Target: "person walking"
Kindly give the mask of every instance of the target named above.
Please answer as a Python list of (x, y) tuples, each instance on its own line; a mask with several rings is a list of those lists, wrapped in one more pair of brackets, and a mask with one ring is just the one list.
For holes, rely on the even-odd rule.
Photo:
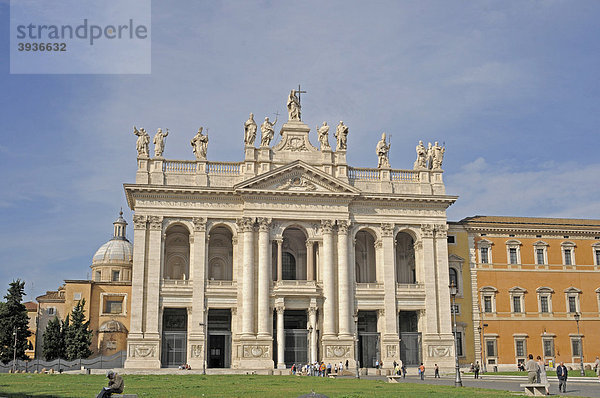
[(439, 372), (439, 368), (437, 364), (437, 362), (434, 366), (434, 378), (440, 378)]
[(568, 371), (566, 367), (564, 366), (564, 362), (561, 361), (559, 366), (557, 367), (556, 371), (557, 377), (559, 381), (559, 392), (563, 392), (566, 393), (566, 387), (568, 375)]
[(475, 362), (477, 363), (473, 366), (474, 378), (475, 379), (479, 379), (479, 376), (480, 366), (478, 361)]
[(533, 359), (533, 354), (529, 354), (528, 356), (528, 360), (526, 364), (526, 370), (528, 373), (528, 384), (532, 384), (536, 383), (537, 375), (539, 366)]
[(538, 372), (538, 383), (545, 385), (546, 395), (549, 395), (549, 386), (550, 386), (545, 368), (545, 364), (543, 360), (542, 360), (540, 356), (537, 356)]
[(406, 379), (407, 369), (403, 362), (401, 365), (402, 376), (404, 380), (405, 377)]
[(424, 363), (421, 363), (418, 369), (419, 369), (419, 373), (421, 381), (422, 380), (424, 380), (425, 368), (423, 364)]

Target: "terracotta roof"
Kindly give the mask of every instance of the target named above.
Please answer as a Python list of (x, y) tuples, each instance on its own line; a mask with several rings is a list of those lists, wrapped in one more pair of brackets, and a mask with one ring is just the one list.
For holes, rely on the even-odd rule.
[(38, 311), (37, 310), (37, 303), (30, 301), (22, 303), (25, 305), (25, 306), (28, 312)]
[(543, 228), (562, 227), (595, 229), (596, 228), (600, 228), (600, 220), (596, 219), (580, 219), (558, 218), (519, 217), (501, 216), (475, 216), (462, 219), (459, 223), (464, 224), (486, 224), (493, 225), (504, 224), (504, 226), (509, 226), (539, 227)]
[(59, 291), (47, 291), (45, 295), (38, 296), (36, 299), (39, 302), (43, 300), (64, 300), (64, 297), (61, 297)]

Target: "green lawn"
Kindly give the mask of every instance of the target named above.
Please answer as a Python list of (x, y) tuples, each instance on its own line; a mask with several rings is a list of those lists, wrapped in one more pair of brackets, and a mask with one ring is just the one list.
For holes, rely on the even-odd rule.
[[(282, 376), (234, 375), (221, 376), (183, 375), (124, 375), (125, 393), (136, 393), (140, 397), (255, 397), (263, 398), (274, 397), (294, 397), (314, 391), (333, 398), (386, 397), (408, 396), (412, 398), (425, 397), (515, 397), (511, 393), (499, 391), (470, 388), (458, 388), (447, 386), (436, 386), (424, 384), (394, 383), (373, 380), (341, 379), (332, 379), (313, 377)], [(0, 397), (71, 397), (75, 398), (88, 397), (95, 397), (107, 380), (103, 375), (29, 374), (0, 374)]]

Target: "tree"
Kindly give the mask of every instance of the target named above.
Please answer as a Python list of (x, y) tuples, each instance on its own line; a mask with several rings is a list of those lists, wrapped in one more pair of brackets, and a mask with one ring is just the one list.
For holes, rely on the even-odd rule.
[(85, 299), (81, 299), (77, 304), (70, 314), (70, 323), (65, 322), (64, 328), (65, 330), (65, 353), (66, 359), (71, 360), (82, 358), (84, 359), (89, 357), (92, 353), (90, 347), (92, 340), (92, 332), (89, 328), (89, 320), (86, 322), (84, 311)]
[(9, 288), (4, 298), (7, 300), (0, 305), (0, 360), (5, 364), (13, 360), (15, 345), (15, 337), (14, 333), (16, 332), (16, 359), (29, 359), (25, 353), (28, 347), (28, 342), (27, 338), (31, 336), (31, 332), (29, 329), (29, 319), (26, 307), (22, 302), (25, 282), (18, 279), (9, 284)]
[(49, 321), (43, 334), (43, 355), (46, 360), (49, 361), (59, 358), (65, 358), (65, 341), (64, 337), (65, 327), (63, 323), (56, 316), (54, 319)]

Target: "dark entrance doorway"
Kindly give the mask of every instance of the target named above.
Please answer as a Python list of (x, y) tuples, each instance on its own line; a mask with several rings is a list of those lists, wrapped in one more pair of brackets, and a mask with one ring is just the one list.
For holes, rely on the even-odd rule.
[(418, 313), (415, 311), (400, 311), (399, 315), (400, 345), (400, 355), (401, 359), (405, 365), (419, 365), (422, 361), (422, 357), (421, 353), (422, 349), (421, 338), (421, 333), (418, 332)]
[(186, 354), (187, 348), (187, 309), (183, 308), (165, 308), (163, 313), (162, 336), (162, 352), (161, 361), (162, 367), (177, 367), (187, 362), (187, 358)]
[(207, 366), (210, 368), (229, 368), (231, 365), (231, 311), (228, 309), (210, 309), (208, 312), (208, 351)]
[[(308, 345), (307, 314), (305, 310), (285, 310), (284, 315), (284, 331), (285, 345), (284, 360), (286, 367), (290, 368), (293, 364), (300, 365), (308, 363)], [(275, 361), (277, 357), (277, 337), (275, 333), (273, 345)], [(276, 318), (274, 315), (274, 330), (276, 330)]]
[(377, 361), (380, 357), (380, 336), (377, 330), (377, 311), (358, 311), (358, 319), (359, 357), (358, 357), (361, 367), (375, 367)]

